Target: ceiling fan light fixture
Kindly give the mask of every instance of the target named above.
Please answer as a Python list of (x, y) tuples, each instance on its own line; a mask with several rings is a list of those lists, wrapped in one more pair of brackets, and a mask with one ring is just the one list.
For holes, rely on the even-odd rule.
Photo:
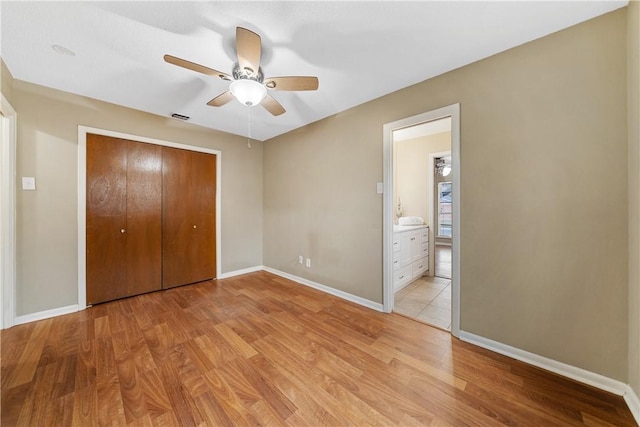
[(230, 85), (230, 91), (241, 104), (249, 106), (254, 106), (260, 104), (267, 94), (267, 91), (263, 84), (251, 79), (234, 80)]

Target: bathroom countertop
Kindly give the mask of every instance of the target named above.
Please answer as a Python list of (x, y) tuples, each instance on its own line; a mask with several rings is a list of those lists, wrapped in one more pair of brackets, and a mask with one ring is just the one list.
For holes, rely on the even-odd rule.
[(422, 228), (428, 228), (428, 225), (423, 224), (423, 225), (403, 226), (394, 224), (393, 229), (394, 232), (408, 231), (412, 230), (416, 230)]

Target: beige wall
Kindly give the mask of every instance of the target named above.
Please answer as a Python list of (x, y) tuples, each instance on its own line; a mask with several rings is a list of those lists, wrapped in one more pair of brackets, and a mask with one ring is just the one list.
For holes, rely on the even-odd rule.
[[(382, 181), (383, 124), (456, 103), (461, 102), (461, 326), (463, 330), (620, 380), (627, 380), (627, 228), (626, 9), (622, 9), (354, 108), (264, 143), (264, 264), (375, 301), (382, 302), (382, 197), (375, 192), (376, 182)], [(297, 254), (310, 255), (314, 261), (311, 270), (296, 265)]]
[(394, 141), (393, 145), (394, 179), (394, 213), (396, 212), (399, 198), (402, 202), (403, 216), (418, 216), (423, 218), (426, 224), (430, 225), (433, 232), (432, 218), (430, 214), (433, 201), (429, 199), (430, 188), (433, 184), (433, 176), (429, 168), (429, 154), (434, 153), (451, 151), (451, 132), (443, 132), (437, 134), (400, 141)]
[(13, 93), (13, 77), (10, 71), (6, 66), (6, 65), (0, 57), (0, 91), (10, 104), (12, 103)]
[(15, 80), (13, 86), (13, 106), (18, 114), (17, 176), (35, 176), (37, 183), (37, 191), (17, 191), (17, 316), (77, 304), (77, 187), (78, 125), (82, 125), (214, 149), (222, 150), (222, 273), (262, 265), (262, 143), (255, 142), (252, 149), (247, 148), (246, 139), (173, 120)]
[(636, 394), (640, 396), (640, 1), (631, 1), (628, 7), (627, 31), (628, 67), (628, 122), (629, 200), (629, 353), (629, 382)]

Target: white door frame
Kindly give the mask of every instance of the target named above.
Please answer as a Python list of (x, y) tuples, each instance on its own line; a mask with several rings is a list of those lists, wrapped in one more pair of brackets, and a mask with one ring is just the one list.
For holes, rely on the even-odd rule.
[(384, 188), (383, 201), (383, 310), (388, 313), (392, 311), (394, 299), (392, 258), (393, 252), (392, 244), (393, 240), (393, 166), (392, 133), (396, 130), (444, 118), (451, 117), (452, 184), (453, 195), (452, 242), (452, 324), (451, 331), (452, 335), (458, 337), (460, 332), (460, 223), (460, 104), (458, 103), (389, 123), (383, 125), (383, 181)]
[(16, 297), (16, 149), (17, 127), (17, 113), (2, 94), (0, 94), (0, 127), (2, 143), (1, 153), (0, 178), (0, 288), (1, 295), (0, 312), (0, 329), (5, 329), (15, 325)]
[(145, 137), (83, 126), (78, 126), (78, 228), (78, 310), (86, 310), (86, 138), (88, 133), (170, 147), (212, 154), (216, 154), (216, 198), (215, 202), (216, 210), (216, 278), (220, 278), (221, 272), (221, 177), (222, 152), (218, 150), (166, 141)]

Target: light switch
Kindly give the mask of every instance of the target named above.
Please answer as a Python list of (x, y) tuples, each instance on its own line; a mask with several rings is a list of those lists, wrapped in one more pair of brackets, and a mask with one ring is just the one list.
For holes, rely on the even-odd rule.
[(383, 194), (384, 190), (383, 189), (383, 184), (382, 182), (378, 182), (377, 185), (377, 194)]
[(36, 189), (35, 178), (36, 177), (22, 177), (22, 189), (25, 190), (34, 190)]

